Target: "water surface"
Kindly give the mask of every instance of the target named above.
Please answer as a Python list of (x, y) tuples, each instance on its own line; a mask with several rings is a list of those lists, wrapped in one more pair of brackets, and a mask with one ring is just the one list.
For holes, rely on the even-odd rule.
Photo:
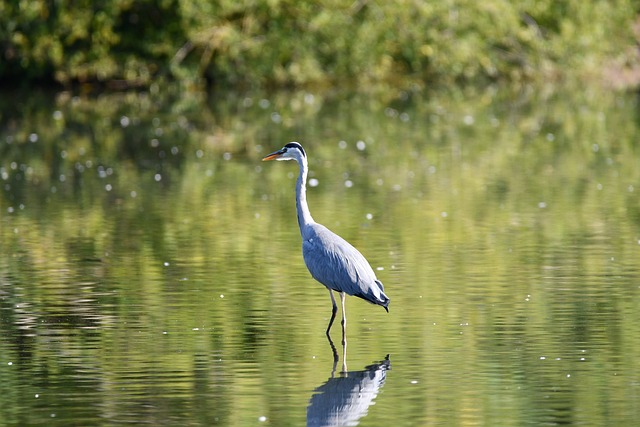
[[(640, 215), (636, 99), (587, 87), (579, 90), (545, 88), (533, 90), (454, 91), (440, 94), (383, 91), (367, 94), (278, 93), (206, 95), (158, 91), (92, 96), (32, 93), (0, 108), (0, 356), (0, 425), (317, 425), (338, 420), (346, 425), (376, 426), (457, 425), (633, 425), (639, 417), (640, 369)], [(304, 144), (310, 159), (309, 206), (315, 218), (354, 244), (369, 260), (391, 299), (390, 312), (350, 297), (346, 373), (337, 322), (332, 333), (341, 359), (337, 364), (324, 333), (332, 308), (327, 290), (311, 279), (302, 261), (293, 192), (298, 168), (293, 163), (261, 163), (261, 157), (294, 139)]]

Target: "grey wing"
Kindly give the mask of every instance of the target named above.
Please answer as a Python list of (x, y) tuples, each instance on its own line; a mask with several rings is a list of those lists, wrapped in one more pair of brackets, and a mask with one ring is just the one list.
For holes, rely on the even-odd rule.
[(303, 240), (303, 256), (307, 267), (315, 279), (330, 289), (362, 297), (370, 301), (368, 295), (372, 293), (371, 288), (376, 287), (378, 291), (370, 296), (378, 299), (379, 288), (376, 284), (376, 278), (375, 274), (362, 254), (350, 244), (323, 226), (315, 223), (314, 233)]

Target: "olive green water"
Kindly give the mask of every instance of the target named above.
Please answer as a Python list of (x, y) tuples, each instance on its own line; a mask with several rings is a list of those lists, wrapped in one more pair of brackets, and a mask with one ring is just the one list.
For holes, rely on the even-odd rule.
[[(302, 92), (208, 96), (196, 93), (151, 92), (94, 96), (6, 93), (0, 100), (0, 426), (149, 424), (154, 425), (288, 426), (313, 425), (409, 426), (462, 425), (634, 425), (640, 417), (640, 179), (637, 101), (633, 96), (581, 87), (451, 92), (431, 95), (384, 91), (355, 95)], [(341, 358), (334, 373), (333, 354), (324, 332), (332, 308), (327, 290), (311, 279), (303, 263), (295, 214), (294, 189), (297, 167), (291, 162), (261, 163), (261, 157), (293, 140), (303, 143), (310, 159), (309, 205), (315, 219), (352, 242), (369, 260), (391, 299), (390, 313), (355, 298), (348, 298), (347, 375), (342, 370), (339, 323), (332, 332)]]

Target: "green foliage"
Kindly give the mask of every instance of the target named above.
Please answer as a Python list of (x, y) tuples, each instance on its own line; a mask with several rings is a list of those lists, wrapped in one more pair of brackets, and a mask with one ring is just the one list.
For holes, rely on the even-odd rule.
[(622, 51), (631, 56), (634, 40), (632, 28), (638, 6), (634, 0), (597, 1), (499, 0), (480, 2), (469, 0), (450, 0), (434, 2), (399, 0), (384, 2), (361, 0), (355, 2), (275, 0), (238, 1), (184, 0), (144, 1), (116, 0), (109, 2), (32, 0), (28, 2), (6, 2), (0, 5), (0, 77), (24, 81), (47, 79), (67, 83), (74, 82), (123, 80), (126, 84), (147, 85), (158, 76), (197, 82), (203, 79), (224, 85), (267, 86), (391, 82), (395, 84), (467, 81), (482, 79), (515, 81), (576, 73), (580, 75), (597, 73)]

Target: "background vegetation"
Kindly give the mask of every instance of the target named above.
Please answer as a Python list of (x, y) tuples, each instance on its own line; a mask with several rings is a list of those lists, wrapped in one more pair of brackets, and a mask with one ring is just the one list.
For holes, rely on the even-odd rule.
[(633, 28), (640, 5), (638, 0), (585, 1), (577, 0), (495, 0), (479, 2), (471, 0), (419, 1), (411, 0), (379, 1), (217, 0), (114, 0), (109, 2), (32, 0), (0, 3), (0, 79), (28, 84), (39, 82), (79, 83), (100, 82), (115, 86), (145, 86), (158, 76), (180, 81), (256, 87), (346, 83), (366, 84), (376, 82), (445, 84), (452, 81), (545, 79), (572, 75), (601, 77), (604, 72), (609, 80), (628, 80), (627, 69), (634, 68), (637, 58)]

